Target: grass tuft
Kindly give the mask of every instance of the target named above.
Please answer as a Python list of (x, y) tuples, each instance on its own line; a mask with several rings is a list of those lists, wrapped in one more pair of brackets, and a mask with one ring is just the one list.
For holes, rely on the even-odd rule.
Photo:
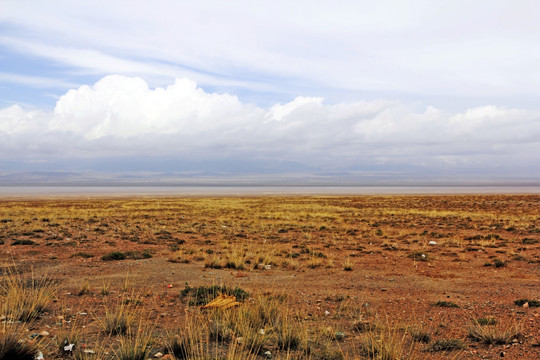
[(26, 281), (18, 274), (11, 270), (7, 277), (0, 282), (0, 303), (4, 306), (0, 309), (4, 315), (8, 314), (15, 320), (26, 322), (32, 321), (40, 315), (46, 308), (56, 294), (57, 286), (54, 281), (46, 277), (39, 279), (32, 278)]
[(483, 325), (478, 320), (473, 320), (473, 323), (469, 329), (469, 337), (475, 341), (484, 343), (485, 344), (495, 344), (500, 345), (512, 343), (513, 340), (521, 337), (521, 327), (517, 324), (510, 325), (502, 324), (489, 326)]

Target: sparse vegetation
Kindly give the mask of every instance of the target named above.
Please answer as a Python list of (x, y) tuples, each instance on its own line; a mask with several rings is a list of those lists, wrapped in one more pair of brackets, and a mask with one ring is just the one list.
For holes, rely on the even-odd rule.
[(433, 306), (451, 308), (459, 308), (459, 305), (453, 302), (449, 301), (443, 301), (439, 300), (433, 304)]
[(495, 324), (494, 322), (482, 321), (475, 320), (469, 329), (469, 337), (475, 341), (481, 342), (488, 345), (493, 344), (500, 345), (513, 343), (511, 342), (521, 337), (521, 326), (517, 324)]
[[(501, 354), (510, 359), (539, 357), (534, 308), (540, 305), (531, 286), (537, 272), (540, 195), (477, 195), (421, 196), (396, 196), (230, 197), (75, 199), (1, 201), (0, 211), (0, 263), (0, 326), (18, 325), (17, 345), (31, 345), (43, 352), (45, 358), (102, 359), (147, 359), (159, 352), (186, 359), (322, 359), (457, 359), (465, 347), (467, 356), (493, 358)], [(229, 309), (202, 308), (220, 294), (234, 296), (237, 303)], [(483, 315), (470, 323), (470, 313), (477, 311)], [(73, 343), (71, 350), (62, 350)]]
[(428, 346), (427, 350), (432, 352), (449, 351), (456, 351), (465, 349), (466, 345), (464, 341), (460, 339), (450, 338), (444, 338), (442, 339), (438, 339), (433, 342)]

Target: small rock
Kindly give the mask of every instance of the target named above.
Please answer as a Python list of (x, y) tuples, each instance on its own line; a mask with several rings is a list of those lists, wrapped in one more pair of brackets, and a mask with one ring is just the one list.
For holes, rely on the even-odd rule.
[(265, 333), (264, 329), (260, 329), (258, 333), (261, 335), (265, 335)]
[(325, 310), (325, 315), (328, 315), (326, 316), (330, 315), (330, 312), (328, 310)]
[(437, 242), (435, 241), (429, 241), (429, 243), (427, 244), (432, 245), (437, 245)]
[(50, 335), (48, 331), (43, 330), (39, 335), (43, 337), (48, 336)]
[(270, 270), (271, 269), (271, 265), (267, 264), (269, 265), (264, 265), (264, 269), (266, 270)]
[(160, 352), (158, 352), (154, 354), (155, 359), (156, 358), (160, 358), (163, 357), (163, 354)]
[(529, 307), (529, 303), (527, 302), (526, 302), (521, 306), (524, 308), (528, 308)]
[(272, 353), (269, 351), (267, 351), (263, 354), (265, 355), (267, 359), (271, 359), (272, 357)]

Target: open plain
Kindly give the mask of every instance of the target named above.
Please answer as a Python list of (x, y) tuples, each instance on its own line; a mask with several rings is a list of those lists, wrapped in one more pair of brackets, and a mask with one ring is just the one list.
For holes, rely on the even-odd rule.
[[(165, 357), (208, 359), (480, 359), (540, 359), (540, 195), (393, 195), (385, 196), (128, 197), (104, 198), (13, 199), (0, 202), (1, 337), (16, 333), (18, 341), (42, 352), (45, 359), (77, 358), (82, 359), (114, 358), (127, 359)], [(202, 308), (215, 298), (233, 301), (231, 307)], [(36, 307), (32, 299), (44, 301)]]

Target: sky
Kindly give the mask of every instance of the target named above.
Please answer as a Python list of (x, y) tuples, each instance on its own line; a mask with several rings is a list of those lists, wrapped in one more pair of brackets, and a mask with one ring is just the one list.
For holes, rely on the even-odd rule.
[(510, 180), (540, 181), (540, 31), (539, 1), (477, 0), (405, 1), (393, 0), (371, 1), (186, 1), (158, 0), (154, 1), (0, 0), (0, 176), (17, 172), (64, 172), (214, 174), (250, 174), (257, 175), (306, 174), (338, 177), (353, 174), (392, 176), (399, 179)]

